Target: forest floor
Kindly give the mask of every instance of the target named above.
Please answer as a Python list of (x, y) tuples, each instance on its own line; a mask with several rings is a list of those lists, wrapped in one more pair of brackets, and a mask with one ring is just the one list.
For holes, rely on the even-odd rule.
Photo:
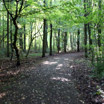
[(83, 55), (82, 51), (81, 53), (72, 53), (55, 55), (50, 57), (43, 58), (37, 57), (39, 58), (31, 58), (27, 60), (23, 59), (20, 67), (15, 67), (13, 63), (7, 61), (6, 60), (4, 64), (2, 61), (0, 72), (0, 104), (85, 104), (85, 102), (87, 102), (86, 104), (102, 104), (103, 100), (99, 95), (97, 91), (100, 87), (95, 87), (99, 85), (99, 84), (97, 80), (93, 79), (89, 76), (91, 72), (90, 66), (89, 68), (88, 65), (88, 61), (84, 59)]

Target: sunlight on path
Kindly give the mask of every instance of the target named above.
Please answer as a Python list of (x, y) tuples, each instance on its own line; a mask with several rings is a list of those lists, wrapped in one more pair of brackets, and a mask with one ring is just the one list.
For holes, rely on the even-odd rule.
[(82, 104), (78, 98), (78, 93), (75, 88), (71, 75), (71, 72), (69, 64), (73, 59), (73, 57), (76, 57), (72, 54), (73, 55), (68, 54), (62, 55), (55, 57), (51, 57), (47, 59), (40, 64), (34, 67), (32, 67), (32, 69), (25, 73), (29, 76), (14, 82), (11, 82), (11, 84), (7, 89), (9, 90), (8, 93), (4, 92), (4, 93), (2, 92), (0, 96), (0, 104)]

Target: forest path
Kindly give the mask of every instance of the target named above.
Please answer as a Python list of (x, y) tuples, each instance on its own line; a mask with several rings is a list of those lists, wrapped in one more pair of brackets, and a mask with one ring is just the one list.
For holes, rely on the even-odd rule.
[(78, 92), (77, 92), (71, 75), (70, 62), (71, 62), (76, 58), (83, 54), (81, 53), (72, 53), (68, 54), (63, 54), (55, 56), (50, 57), (45, 59), (45, 60), (31, 68), (31, 70), (25, 72), (25, 76), (28, 76), (20, 80), (18, 80), (11, 83), (11, 86), (9, 86), (8, 91), (7, 91), (5, 96), (0, 99), (0, 104), (82, 104), (79, 99), (78, 96)]

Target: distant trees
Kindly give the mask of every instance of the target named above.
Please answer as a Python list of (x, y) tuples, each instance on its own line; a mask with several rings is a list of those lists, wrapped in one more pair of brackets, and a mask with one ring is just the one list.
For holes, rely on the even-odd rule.
[(22, 55), (21, 53), (23, 53), (23, 57), (26, 56), (26, 58), (29, 54), (38, 52), (42, 54), (42, 57), (45, 57), (47, 52), (49, 55), (53, 55), (54, 52), (60, 53), (61, 52), (75, 51), (79, 52), (80, 51), (84, 51), (85, 53), (85, 58), (90, 57), (92, 61), (96, 63), (96, 61), (103, 60), (104, 54), (103, 56), (104, 50), (103, 46), (104, 46), (103, 25), (103, 21), (104, 17), (103, 14), (103, 10), (104, 2), (101, 0), (94, 0), (92, 4), (92, 0), (88, 0), (78, 1), (79, 0), (74, 1), (66, 0), (68, 1), (52, 0), (41, 0), (37, 1), (31, 0), (32, 1), (27, 0), (27, 1), (23, 0), (19, 1), (20, 0), (14, 0), (16, 1), (11, 0), (5, 1), (7, 0), (2, 0), (0, 4), (0, 11), (1, 9), (0, 16), (0, 48), (3, 52), (0, 51), (0, 57), (5, 56), (10, 57), (11, 61), (16, 56), (17, 61), (17, 65), (20, 65), (20, 59)]

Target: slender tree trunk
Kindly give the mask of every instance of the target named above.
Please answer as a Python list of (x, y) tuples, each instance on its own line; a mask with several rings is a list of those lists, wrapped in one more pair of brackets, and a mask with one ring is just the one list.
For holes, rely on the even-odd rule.
[(10, 56), (9, 51), (9, 13), (7, 11), (7, 57), (9, 57)]
[(71, 49), (73, 52), (73, 35), (74, 34), (70, 33), (70, 39)]
[[(45, 57), (45, 55), (47, 47), (47, 20), (45, 18), (43, 21), (44, 24), (43, 29), (43, 46), (42, 53), (42, 57)], [(46, 0), (43, 0), (44, 6), (45, 8), (46, 6)]]
[(98, 4), (99, 8), (99, 14), (98, 14), (100, 19), (98, 25), (98, 43), (99, 49), (101, 46), (101, 22), (100, 24), (101, 18), (101, 12), (100, 14), (101, 10), (101, 6), (102, 0), (99, 0)]
[[(0, 28), (1, 28), (2, 24), (1, 24), (1, 20), (3, 19), (1, 18), (1, 14), (0, 14)], [(1, 34), (0, 34), (0, 48), (1, 48), (1, 38), (2, 38)], [(1, 33), (1, 29), (0, 29), (0, 33)]]
[(67, 42), (67, 32), (65, 32), (64, 41), (64, 51), (66, 54), (66, 50)]
[(28, 56), (32, 45), (33, 39), (31, 39), (28, 50), (27, 49), (26, 58)]
[(52, 54), (52, 24), (50, 24), (50, 57)]
[(88, 23), (88, 27), (89, 39), (89, 51), (91, 51), (92, 42), (91, 33), (90, 23)]
[(11, 47), (11, 56), (10, 60), (12, 60), (13, 56), (13, 51), (14, 53), (13, 46), (13, 41), (12, 37), (13, 39), (12, 28), (12, 19), (10, 17), (10, 35)]
[(58, 29), (58, 48), (57, 46), (58, 50), (58, 54), (60, 51), (60, 29)]
[(14, 39), (13, 46), (15, 50), (17, 59), (17, 66), (21, 65), (20, 64), (20, 57), (18, 49), (16, 45), (17, 41), (18, 28), (16, 20), (14, 18), (13, 23), (15, 27)]
[[(35, 52), (37, 52), (37, 39), (35, 37)], [(35, 27), (35, 34), (36, 32), (36, 26)], [(36, 25), (36, 21), (35, 24)]]
[(45, 52), (47, 53), (48, 45), (48, 39), (47, 41), (48, 33), (47, 32), (48, 28), (47, 19), (46, 21), (46, 25), (45, 29), (46, 27), (45, 33), (46, 31), (45, 35), (46, 33), (46, 48)]
[[(87, 47), (87, 26), (88, 26), (85, 22), (84, 25), (84, 39), (85, 51), (85, 56), (87, 59), (88, 55), (88, 53), (87, 50), (88, 52)], [(87, 3), (86, 5), (87, 1), (85, 0), (84, 1), (84, 7), (85, 13), (84, 17), (88, 16), (87, 15)]]
[(24, 52), (26, 52), (26, 25), (24, 25)]
[(54, 52), (57, 46), (56, 43), (57, 45), (56, 33), (56, 31), (54, 31), (53, 42), (53, 48)]
[(3, 14), (3, 49), (4, 47), (4, 12)]
[(45, 18), (43, 21), (44, 24), (43, 29), (43, 46), (42, 53), (42, 57), (45, 57), (46, 47), (46, 42), (47, 40), (46, 37), (47, 39), (46, 34), (47, 30), (46, 32), (46, 26), (47, 20)]
[(87, 24), (84, 24), (84, 39), (85, 51), (85, 56), (87, 59), (88, 55), (88, 54), (87, 50), (88, 52), (87, 47)]
[[(31, 36), (30, 36), (30, 43), (32, 41), (32, 33), (33, 33), (33, 23), (30, 23), (30, 26), (31, 27), (30, 30), (32, 31), (30, 33), (31, 33)], [(32, 45), (32, 44), (31, 44)], [(31, 47), (32, 47), (32, 46)]]
[(77, 42), (77, 52), (80, 52), (80, 30), (78, 29)]

